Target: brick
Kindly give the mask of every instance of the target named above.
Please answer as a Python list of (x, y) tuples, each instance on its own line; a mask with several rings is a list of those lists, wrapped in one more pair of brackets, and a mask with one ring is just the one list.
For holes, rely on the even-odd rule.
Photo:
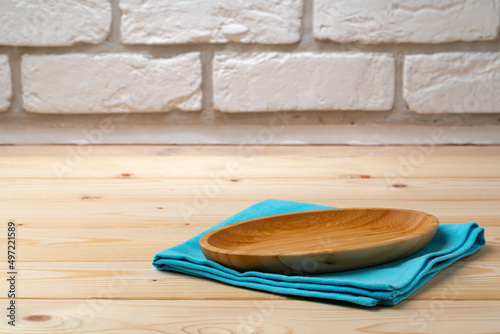
[(135, 54), (112, 54), (96, 55), (78, 54), (56, 55), (24, 55), (22, 59), (22, 73), (23, 101), (25, 110), (36, 113), (69, 113), (150, 112), (159, 112), (177, 109), (188, 111), (196, 111), (201, 109), (201, 61), (198, 53), (190, 53), (167, 59), (153, 59)]
[(12, 95), (11, 73), (9, 63), (8, 57), (6, 56), (0, 55), (0, 111), (6, 111), (10, 106), (10, 102)]
[(404, 98), (410, 109), (418, 113), (500, 113), (500, 53), (440, 53), (427, 55), (411, 55), (405, 57), (404, 74)]
[(80, 43), (86, 43), (97, 44), (103, 41), (109, 34), (111, 21), (111, 3), (106, 0), (47, 0), (43, 1), (21, 0), (0, 0), (0, 44), (18, 46), (65, 46)]
[(458, 41), (469, 41), (492, 40), (497, 37), (500, 17), (499, 0), (356, 0), (314, 0), (314, 36), (318, 39), (327, 39), (338, 42), (387, 43), (438, 43)]
[(211, 1), (199, 0), (186, 1), (174, 0), (169, 1), (161, 0), (120, 0), (120, 8), (122, 12), (121, 30), (122, 42), (126, 44), (167, 44), (190, 43), (225, 43), (230, 42), (272, 44), (279, 44), (294, 43), (300, 40), (300, 30), (303, 5), (303, 0), (215, 0)]
[(392, 108), (394, 98), (395, 76), (395, 67), (392, 55), (384, 54), (365, 54), (277, 53), (261, 53), (245, 55), (219, 54), (215, 56), (213, 77), (214, 93), (214, 107), (218, 110), (225, 112), (269, 111), (292, 110), (387, 110)]

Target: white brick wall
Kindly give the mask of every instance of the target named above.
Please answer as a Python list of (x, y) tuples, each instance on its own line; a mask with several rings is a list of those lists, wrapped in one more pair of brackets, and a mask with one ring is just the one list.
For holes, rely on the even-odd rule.
[[(500, 0), (141, 0), (0, 0), (0, 142), (12, 142), (16, 130), (20, 136), (38, 138), (25, 129), (36, 129), (42, 133), (63, 130), (72, 142), (85, 142), (74, 129), (96, 127), (107, 114), (132, 113), (130, 117), (124, 117), (112, 136), (117, 139), (123, 128), (131, 143), (145, 136), (136, 134), (155, 126), (155, 133), (169, 133), (161, 138), (173, 138), (181, 126), (187, 129), (180, 142), (185, 143), (206, 135), (209, 141), (226, 143), (230, 134), (241, 137), (254, 126), (258, 129), (273, 123), (279, 116), (291, 129), (286, 130), (287, 142), (348, 142), (345, 137), (308, 139), (314, 132), (311, 127), (345, 127), (347, 132), (373, 126), (380, 128), (391, 127), (398, 130), (391, 133), (414, 135), (415, 129), (454, 128), (452, 143), (468, 143), (455, 136), (472, 128), (469, 137), (484, 133), (484, 137), (474, 142), (483, 144), (491, 142), (491, 133), (497, 133), (494, 141), (500, 142)], [(375, 138), (381, 144), (383, 131), (376, 130), (373, 135), (365, 134), (362, 138)], [(297, 141), (289, 138), (297, 130)], [(396, 143), (397, 139), (389, 138), (386, 143)]]
[(500, 53), (438, 53), (440, 54), (406, 56), (404, 68), (404, 98), (411, 110), (420, 113), (498, 113), (500, 108)]
[(177, 109), (188, 111), (198, 111), (201, 107), (201, 68), (199, 56), (196, 52), (167, 59), (151, 59), (140, 55), (130, 54), (87, 55), (83, 54), (57, 55), (25, 55), (22, 59), (22, 79), (24, 108), (28, 111), (38, 113), (93, 113), (126, 112), (156, 112)]
[(363, 54), (260, 53), (247, 55), (216, 55), (214, 61), (214, 107), (218, 110), (227, 112), (274, 111), (287, 110), (387, 110), (392, 107), (394, 96), (394, 77), (395, 69), (393, 56), (384, 54)]
[(127, 44), (165, 44), (188, 43), (224, 43), (228, 41), (246, 43), (278, 44), (298, 42), (300, 36), (300, 28), (303, 4), (301, 0), (220, 0), (216, 1), (196, 0), (191, 1), (177, 0), (166, 1), (162, 0), (120, 0), (120, 6), (122, 13), (122, 22), (121, 29), (122, 41)]
[(6, 111), (10, 106), (10, 101), (12, 92), (11, 85), (11, 73), (9, 64), (9, 60), (7, 56), (0, 56), (0, 111)]
[(490, 40), (497, 38), (500, 18), (500, 8), (498, 0), (356, 0), (314, 0), (314, 36), (319, 39), (328, 39), (339, 42), (388, 43), (439, 43), (457, 41), (467, 41)]
[(111, 18), (111, 3), (107, 0), (46, 0), (42, 1), (24, 0), (0, 0), (0, 45), (31, 46), (65, 46), (80, 43), (89, 43), (96, 44), (101, 42), (107, 37), (110, 30)]

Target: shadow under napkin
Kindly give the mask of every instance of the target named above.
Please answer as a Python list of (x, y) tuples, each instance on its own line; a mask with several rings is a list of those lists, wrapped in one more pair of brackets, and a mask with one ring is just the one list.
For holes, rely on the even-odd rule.
[(248, 219), (284, 213), (332, 208), (318, 205), (280, 200), (267, 200), (255, 204), (183, 243), (155, 254), (153, 265), (159, 270), (167, 270), (215, 280), (234, 285), (282, 294), (340, 300), (367, 306), (382, 305), (394, 305), (405, 299), (443, 268), (464, 257), (473, 253), (485, 245), (484, 230), (475, 222), (459, 224), (441, 224), (431, 242), (420, 251), (403, 259), (376, 266), (354, 270), (334, 273), (303, 276), (290, 276), (251, 271), (242, 273), (225, 267), (205, 258), (199, 246), (199, 239), (207, 232), (222, 226)]

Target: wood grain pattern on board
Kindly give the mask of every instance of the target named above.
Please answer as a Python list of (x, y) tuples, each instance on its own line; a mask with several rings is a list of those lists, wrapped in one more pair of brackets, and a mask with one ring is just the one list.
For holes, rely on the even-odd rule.
[[(459, 334), (482, 333), (486, 334), (498, 332), (500, 301), (415, 301), (381, 309), (356, 307), (343, 303), (327, 302), (317, 302), (313, 300), (237, 301), (227, 301), (177, 300), (173, 301), (153, 300), (21, 300), (20, 305), (19, 322), (15, 332), (30, 333), (178, 333), (196, 334), (201, 333), (268, 333), (272, 334), (309, 333), (327, 334), (332, 333), (332, 329), (339, 333), (440, 333), (447, 332)], [(0, 332), (12, 334), (12, 329), (2, 326)]]
[[(393, 181), (382, 178), (354, 179), (305, 179), (293, 177), (289, 178), (255, 179), (236, 179), (222, 177), (195, 179), (171, 178), (137, 179), (75, 179), (61, 180), (31, 179), (27, 180), (9, 179), (0, 179), (0, 187), (4, 190), (0, 195), (0, 200), (18, 202), (22, 201), (55, 200), (62, 203), (110, 201), (145, 201), (162, 200), (167, 203), (179, 201), (183, 199), (187, 202), (195, 196), (202, 198), (234, 201), (239, 200), (259, 201), (267, 198), (298, 199), (311, 202), (320, 201), (330, 198), (333, 203), (335, 199), (366, 200), (375, 199), (425, 201), (432, 200), (439, 201), (462, 200), (477, 201), (500, 200), (500, 178), (454, 178), (438, 179), (430, 178)], [(47, 192), (47, 187), (53, 191)]]
[[(15, 217), (23, 228), (40, 227), (49, 228), (101, 228), (120, 227), (124, 228), (143, 227), (178, 227), (187, 226), (208, 228), (228, 218), (258, 201), (251, 199), (236, 200), (217, 197), (206, 201), (206, 205), (196, 207), (194, 198), (167, 201), (160, 199), (126, 201), (122, 200), (97, 199), (90, 197), (69, 202), (60, 203), (53, 200), (39, 199), (29, 200), (30, 210), (26, 210), (28, 200), (10, 201), (3, 212), (6, 217)], [(409, 209), (428, 212), (438, 217), (441, 223), (461, 223), (475, 221), (481, 226), (488, 227), (500, 226), (500, 217), (496, 216), (498, 209), (498, 201), (426, 201), (422, 201), (391, 199), (373, 199), (347, 200), (329, 197), (312, 202), (316, 204), (345, 208), (360, 206), (369, 207), (390, 207), (398, 209)]]
[[(70, 178), (115, 178), (119, 179), (140, 178), (207, 178), (226, 172), (242, 178), (273, 178), (292, 177), (317, 179), (334, 178), (390, 178), (394, 179), (421, 178), (480, 177), (500, 178), (500, 172), (497, 167), (500, 163), (500, 154), (476, 156), (472, 160), (470, 155), (440, 156), (436, 154), (424, 155), (416, 161), (410, 160), (411, 149), (398, 155), (331, 156), (315, 156), (304, 154), (281, 156), (256, 155), (249, 158), (236, 155), (206, 156), (202, 154), (191, 156), (153, 156), (138, 159), (133, 156), (80, 156), (71, 154), (45, 158), (37, 156), (16, 156), (0, 157), (0, 164), (2, 171), (0, 178), (46, 178), (58, 180)], [(296, 152), (306, 152), (307, 148), (301, 148)]]

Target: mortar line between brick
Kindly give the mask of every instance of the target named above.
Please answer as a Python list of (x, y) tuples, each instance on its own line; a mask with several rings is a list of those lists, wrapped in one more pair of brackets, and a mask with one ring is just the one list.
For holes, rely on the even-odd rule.
[(12, 47), (11, 52), (8, 54), (11, 72), (12, 88), (12, 92), (11, 105), (10, 109), (6, 112), (11, 116), (15, 116), (20, 115), (24, 113), (23, 108), (22, 94), (21, 71), (21, 53), (17, 47)]
[[(275, 52), (290, 52), (349, 53), (355, 52), (368, 53), (393, 53), (404, 51), (404, 55), (421, 54), (428, 54), (454, 52), (471, 52), (475, 53), (490, 52), (500, 52), (500, 41), (483, 41), (473, 42), (474, 50), (471, 50), (471, 43), (463, 42), (458, 42), (446, 44), (418, 44), (390, 45), (386, 44), (374, 45), (362, 45), (354, 43), (347, 43), (343, 44), (327, 41), (316, 40), (311, 37), (309, 41), (305, 35), (299, 43), (275, 45), (233, 43), (221, 44), (199, 44), (145, 45), (131, 45), (121, 44), (118, 33), (112, 33), (112, 39), (99, 44), (79, 44), (71, 46), (43, 47), (19, 47), (23, 54), (52, 54), (56, 55), (76, 53), (83, 53), (94, 54), (115, 52), (120, 53), (125, 52), (129, 53), (150, 54), (156, 57), (168, 57), (189, 52), (198, 52), (208, 49), (230, 51), (242, 53)], [(0, 46), (0, 54), (7, 54), (6, 50), (13, 46)]]
[(202, 109), (200, 119), (203, 123), (208, 124), (214, 123), (217, 117), (217, 113), (215, 111), (213, 107), (213, 61), (215, 52), (214, 52), (213, 48), (207, 48), (209, 49), (200, 52), (201, 56), (202, 68)]
[(109, 40), (112, 44), (116, 44), (121, 45), (121, 30), (120, 32), (121, 24), (121, 12), (119, 6), (118, 0), (111, 0), (111, 15), (112, 17), (110, 30), (110, 34), (108, 37)]
[(397, 118), (403, 116), (408, 115), (410, 112), (406, 105), (404, 101), (403, 94), (403, 88), (404, 56), (405, 58), (404, 52), (398, 52), (398, 51), (394, 53), (395, 65), (395, 89), (394, 104), (390, 114), (389, 118)]
[(307, 47), (314, 47), (313, 22), (313, 4), (312, 0), (304, 0), (303, 10), (303, 14), (301, 20), (301, 38), (299, 46), (299, 49), (307, 49)]

